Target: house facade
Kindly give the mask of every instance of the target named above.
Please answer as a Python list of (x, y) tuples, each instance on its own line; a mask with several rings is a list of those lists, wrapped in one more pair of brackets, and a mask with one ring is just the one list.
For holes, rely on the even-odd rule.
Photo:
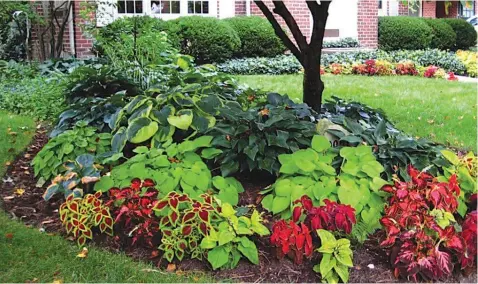
[[(450, 5), (443, 1), (411, 1), (416, 4), (410, 9), (405, 1), (397, 0), (333, 0), (330, 6), (325, 35), (325, 40), (331, 40), (349, 37), (356, 38), (362, 47), (376, 48), (378, 43), (378, 16), (392, 16), (405, 15), (421, 17), (438, 18), (449, 17), (453, 18), (460, 17), (468, 17), (478, 13), (478, 5), (473, 1), (472, 5), (465, 5), (458, 1), (453, 1)], [(121, 17), (127, 17), (147, 15), (152, 17), (156, 17), (166, 20), (174, 19), (183, 16), (197, 15), (206, 17), (227, 18), (236, 16), (263, 15), (253, 0), (152, 0), (98, 0), (99, 11), (95, 17), (98, 26), (103, 26)], [(88, 57), (93, 55), (90, 51), (93, 43), (91, 39), (82, 32), (78, 24), (81, 7), (81, 3), (88, 0), (75, 1), (70, 16), (73, 20), (65, 34), (64, 56)], [(304, 35), (310, 36), (313, 22), (305, 0), (284, 0), (286, 5), (294, 16)], [(273, 7), (272, 0), (263, 1), (271, 8)], [(445, 11), (445, 5), (449, 5), (447, 14)], [(285, 26), (279, 16), (278, 21)]]

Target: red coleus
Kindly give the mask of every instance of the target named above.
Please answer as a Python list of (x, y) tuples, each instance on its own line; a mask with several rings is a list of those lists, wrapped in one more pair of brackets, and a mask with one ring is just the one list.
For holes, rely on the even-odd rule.
[(311, 257), (313, 252), (313, 246), (311, 232), (309, 228), (303, 223), (299, 226), (293, 221), (286, 222), (285, 220), (280, 220), (273, 225), (271, 239), (271, 244), (280, 248), (278, 251), (279, 258), (281, 258), (285, 255), (289, 255), (293, 259), (296, 264), (301, 264), (304, 256), (307, 257)]
[(115, 223), (120, 224), (124, 227), (123, 230), (127, 231), (132, 238), (133, 245), (139, 240), (144, 241), (147, 245), (153, 246), (152, 242), (153, 238), (158, 231), (159, 223), (153, 212), (153, 207), (157, 200), (158, 192), (154, 187), (154, 181), (147, 179), (143, 181), (139, 179), (132, 179), (131, 186), (122, 189), (116, 188), (109, 189), (110, 198), (107, 204), (116, 207), (113, 213), (115, 219)]
[(478, 233), (477, 229), (478, 225), (478, 212), (475, 210), (468, 214), (467, 215), (462, 225), (462, 231), (460, 234), (463, 239), (465, 248), (464, 252), (461, 256), (461, 263), (462, 269), (469, 267), (473, 267), (476, 263), (477, 257), (477, 251)]
[(399, 63), (396, 65), (395, 72), (398, 75), (417, 75), (418, 73), (414, 63), (410, 62), (405, 62), (403, 63)]
[(394, 259), (395, 275), (400, 276), (411, 277), (416, 280), (418, 275), (431, 279), (439, 279), (446, 275), (450, 274), (453, 268), (452, 252), (460, 254), (463, 250), (463, 242), (452, 225), (442, 228), (437, 224), (434, 218), (430, 213), (433, 209), (440, 209), (452, 213), (456, 212), (457, 204), (457, 197), (460, 192), (455, 176), (451, 177), (448, 183), (441, 183), (436, 181), (433, 176), (409, 166), (408, 171), (412, 181), (406, 182), (397, 181), (394, 186), (386, 185), (381, 190), (390, 193), (389, 203), (385, 208), (385, 216), (380, 220), (386, 231), (386, 238), (380, 245), (385, 246), (395, 246), (392, 250)]
[(293, 209), (293, 221), (298, 222), (303, 213), (306, 215), (305, 222), (312, 230), (323, 229), (331, 231), (343, 231), (348, 234), (352, 232), (352, 227), (356, 222), (355, 211), (356, 210), (349, 205), (339, 204), (333, 201), (326, 199), (324, 200), (325, 206), (315, 207), (313, 206), (312, 201), (308, 196), (304, 195), (298, 200), (294, 201), (294, 204), (301, 204)]
[(424, 73), (424, 77), (429, 78), (433, 78), (435, 74), (439, 68), (436, 66), (430, 65), (432, 66), (427, 67), (427, 68)]

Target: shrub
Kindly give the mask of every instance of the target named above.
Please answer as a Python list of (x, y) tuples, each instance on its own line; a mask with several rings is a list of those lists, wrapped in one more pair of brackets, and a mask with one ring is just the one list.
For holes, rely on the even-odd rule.
[(33, 79), (24, 79), (21, 84), (19, 81), (9, 81), (5, 80), (0, 83), (0, 108), (13, 113), (22, 114), (26, 114), (33, 117), (38, 120), (55, 120), (64, 109), (65, 105), (63, 94), (66, 89), (67, 82), (66, 78), (47, 78), (37, 77)]
[(448, 50), (452, 49), (456, 41), (457, 35), (451, 26), (446, 23), (444, 19), (438, 19), (424, 18), (423, 20), (431, 27), (433, 32), (432, 35), (432, 40), (429, 47), (432, 48), (436, 48), (442, 50)]
[(473, 46), (475, 46), (477, 42), (477, 33), (473, 26), (464, 19), (444, 19), (445, 22), (452, 27), (456, 34), (456, 41), (452, 49), (455, 50), (462, 49), (466, 50)]
[(394, 16), (392, 17), (380, 17), (378, 26), (378, 43), (380, 48), (384, 50), (401, 50), (399, 49), (413, 50), (429, 48), (433, 37), (433, 29), (424, 22), (422, 18), (399, 16)]
[(332, 41), (324, 41), (323, 46), (323, 48), (347, 48), (358, 47), (359, 45), (359, 43), (357, 39), (348, 37), (349, 38), (343, 38), (338, 40)]
[(286, 49), (282, 42), (275, 34), (274, 30), (268, 20), (262, 17), (256, 16), (242, 16), (238, 17), (235, 17), (224, 20), (236, 31), (241, 41), (241, 46), (239, 51), (235, 55), (238, 57), (273, 57), (282, 54)]
[(275, 57), (269, 58), (265, 57), (257, 58), (252, 58), (234, 59), (228, 60), (223, 63), (217, 65), (218, 70), (230, 74), (244, 75), (265, 74), (275, 75), (284, 74), (294, 74), (299, 72), (302, 68), (302, 66), (299, 62), (294, 56), (288, 55), (280, 55)]
[(175, 34), (178, 36), (181, 53), (193, 56), (196, 63), (200, 64), (216, 62), (222, 62), (232, 57), (235, 53), (239, 51), (241, 45), (241, 41), (235, 30), (226, 22), (215, 18), (196, 16), (187, 16), (166, 22), (167, 30), (168, 34)]
[(432, 176), (425, 172), (420, 172), (409, 165), (408, 172), (411, 177), (411, 181), (407, 182), (396, 181), (394, 186), (386, 185), (381, 189), (392, 195), (385, 210), (385, 215), (380, 221), (385, 228), (386, 238), (380, 245), (387, 247), (393, 247), (394, 253), (391, 260), (395, 271), (395, 275), (400, 275), (406, 278), (412, 277), (416, 282), (420, 275), (426, 279), (437, 280), (451, 274), (455, 262), (461, 257), (464, 247), (463, 240), (455, 230), (454, 226), (456, 222), (453, 216), (458, 206), (457, 197), (461, 192), (456, 181), (456, 176), (452, 176), (448, 182), (440, 183), (435, 181)]

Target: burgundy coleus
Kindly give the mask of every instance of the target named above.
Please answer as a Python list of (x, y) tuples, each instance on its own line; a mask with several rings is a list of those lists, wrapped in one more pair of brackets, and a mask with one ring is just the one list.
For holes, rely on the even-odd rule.
[(312, 201), (308, 196), (304, 195), (293, 203), (296, 204), (301, 204), (293, 209), (293, 221), (298, 222), (303, 213), (306, 215), (305, 222), (312, 230), (323, 229), (334, 231), (341, 230), (348, 234), (352, 231), (352, 227), (356, 222), (355, 209), (348, 205), (339, 204), (333, 201), (326, 199), (324, 200), (325, 206), (315, 207), (313, 206)]
[(149, 245), (152, 246), (152, 240), (159, 227), (159, 223), (153, 214), (153, 207), (156, 202), (158, 194), (158, 191), (153, 188), (154, 184), (152, 180), (147, 179), (143, 181), (139, 179), (133, 179), (130, 186), (122, 189), (116, 188), (112, 188), (109, 192), (110, 198), (107, 204), (117, 206), (112, 215), (115, 217), (115, 223), (121, 224), (124, 227), (123, 230), (127, 231), (132, 237), (133, 244), (140, 240), (142, 240)]
[(284, 220), (280, 220), (273, 225), (272, 234), (270, 240), (272, 245), (280, 248), (278, 252), (280, 259), (285, 255), (291, 256), (296, 264), (301, 264), (304, 256), (307, 257), (311, 257), (313, 252), (312, 238), (310, 229), (303, 223), (299, 225), (292, 221), (287, 222)]
[(464, 244), (464, 253), (461, 255), (460, 260), (462, 269), (475, 266), (477, 261), (477, 257), (478, 227), (478, 213), (476, 210), (467, 214), (464, 221), (462, 225), (462, 231), (460, 234), (463, 240)]

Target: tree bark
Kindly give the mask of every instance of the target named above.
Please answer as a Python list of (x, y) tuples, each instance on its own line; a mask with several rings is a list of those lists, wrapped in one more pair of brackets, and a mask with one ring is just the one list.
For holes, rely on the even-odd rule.
[(254, 0), (256, 4), (272, 25), (277, 36), (281, 39), (284, 44), (298, 60), (304, 68), (303, 87), (303, 101), (319, 113), (321, 111), (322, 95), (324, 88), (324, 84), (321, 79), (320, 70), (321, 55), (326, 23), (328, 16), (328, 11), (331, 0), (321, 0), (320, 4), (315, 1), (306, 1), (308, 7), (312, 15), (313, 21), (312, 35), (309, 44), (303, 35), (296, 21), (285, 5), (282, 1), (272, 1), (274, 5), (273, 12), (278, 15), (283, 19), (290, 31), (295, 42), (286, 34), (278, 22), (269, 8), (261, 0)]

